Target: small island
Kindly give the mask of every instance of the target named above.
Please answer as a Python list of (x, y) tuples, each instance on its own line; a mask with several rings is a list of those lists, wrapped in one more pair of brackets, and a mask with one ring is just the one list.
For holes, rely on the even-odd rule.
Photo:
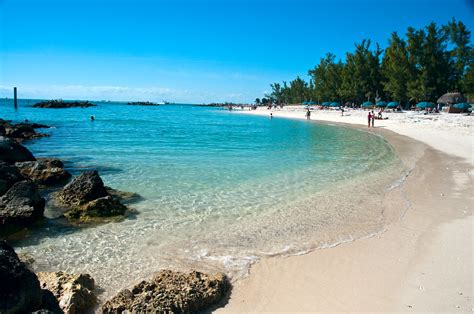
[(65, 108), (74, 108), (78, 107), (83, 108), (96, 106), (98, 106), (88, 101), (75, 101), (53, 100), (47, 100), (49, 101), (45, 101), (39, 102), (33, 105), (33, 107), (38, 108), (50, 108), (54, 109)]
[(138, 101), (136, 102), (128, 102), (127, 105), (140, 106), (159, 106), (160, 104), (147, 101)]

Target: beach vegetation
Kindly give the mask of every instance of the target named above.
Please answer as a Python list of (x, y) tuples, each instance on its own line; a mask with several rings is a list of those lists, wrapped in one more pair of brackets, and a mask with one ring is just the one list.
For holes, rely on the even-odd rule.
[(290, 82), (274, 83), (270, 85), (272, 90), (270, 94), (264, 96), (274, 103), (283, 104), (301, 103), (305, 101), (314, 101), (318, 103), (334, 101), (359, 105), (367, 101), (378, 102), (382, 100), (396, 101), (405, 106), (423, 101), (435, 102), (439, 97), (448, 92), (459, 92), (470, 97), (474, 97), (474, 55), (471, 39), (471, 33), (463, 22), (454, 20), (440, 27), (433, 22), (421, 29), (409, 27), (403, 37), (396, 32), (392, 33), (384, 50), (367, 39), (355, 44), (355, 49), (345, 54), (344, 59), (338, 59), (333, 53), (328, 53), (308, 72), (309, 80), (305, 80), (299, 76)]

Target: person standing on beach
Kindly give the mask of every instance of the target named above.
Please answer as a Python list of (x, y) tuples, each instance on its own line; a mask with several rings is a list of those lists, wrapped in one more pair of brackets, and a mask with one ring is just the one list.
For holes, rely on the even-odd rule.
[(374, 127), (375, 115), (372, 109), (371, 115), (372, 123), (372, 127)]
[(368, 113), (368, 127), (370, 128), (372, 117), (370, 110)]
[(308, 120), (310, 120), (311, 113), (309, 108), (308, 107), (306, 114), (307, 121)]
[(344, 114), (344, 109), (345, 108), (341, 107), (341, 116), (345, 115)]

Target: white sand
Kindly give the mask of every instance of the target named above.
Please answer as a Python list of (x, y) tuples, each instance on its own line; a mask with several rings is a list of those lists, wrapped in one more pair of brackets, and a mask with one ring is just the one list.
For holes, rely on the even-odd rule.
[[(450, 114), (431, 115), (427, 116), (408, 112), (404, 113), (388, 113), (389, 120), (376, 120), (373, 132), (381, 133), (395, 148), (403, 160), (408, 161), (414, 154), (411, 146), (423, 147), (424, 151), (413, 171), (399, 190), (386, 197), (386, 215), (390, 216), (390, 208), (398, 207), (401, 199), (411, 201), (411, 207), (403, 217), (395, 219), (388, 225), (385, 233), (376, 237), (358, 240), (332, 248), (319, 250), (305, 255), (286, 258), (265, 258), (252, 267), (249, 277), (236, 283), (228, 304), (216, 312), (250, 312), (355, 311), (362, 312), (375, 311), (382, 312), (401, 311), (420, 312), (424, 311), (469, 312), (474, 311), (473, 298), (474, 267), (473, 262), (473, 202), (474, 191), (472, 181), (473, 150), (472, 121), (474, 117)], [(317, 111), (312, 113), (312, 119), (316, 120), (366, 125), (366, 111), (349, 111), (342, 117), (338, 111)], [(273, 118), (304, 118), (304, 110), (273, 110)], [(261, 109), (245, 113), (269, 116), (270, 110)], [(428, 145), (420, 144), (410, 139), (415, 139)], [(400, 136), (386, 130), (410, 137)]]

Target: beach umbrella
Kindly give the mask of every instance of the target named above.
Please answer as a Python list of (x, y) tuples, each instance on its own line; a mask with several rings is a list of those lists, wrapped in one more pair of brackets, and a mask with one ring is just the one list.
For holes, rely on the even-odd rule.
[(368, 101), (366, 103), (365, 101), (362, 105), (363, 108), (370, 108), (374, 106), (374, 104), (372, 102)]
[(308, 105), (308, 103), (309, 102), (305, 101), (301, 104), (304, 105)]
[(331, 103), (329, 102), (324, 102), (320, 105), (324, 107), (329, 107)]
[(472, 105), (467, 103), (460, 103), (453, 105), (454, 108), (463, 110), (467, 110), (472, 107)]
[(340, 104), (337, 102), (332, 102), (332, 104), (331, 102), (329, 106), (332, 107), (340, 107)]
[(399, 103), (397, 102), (391, 102), (387, 104), (387, 108), (397, 108), (399, 105)]
[(452, 104), (465, 103), (466, 101), (466, 99), (461, 93), (457, 92), (453, 92), (451, 93), (447, 93), (441, 96), (437, 101), (438, 104), (446, 104), (444, 105)]
[(417, 104), (416, 107), (422, 109), (430, 108), (434, 108), (434, 104), (429, 102), (421, 102)]
[(376, 107), (382, 107), (380, 108), (384, 107), (387, 107), (387, 103), (385, 101), (381, 101), (376, 103)]
[(316, 105), (317, 103), (313, 101), (309, 101), (308, 104), (309, 105)]

